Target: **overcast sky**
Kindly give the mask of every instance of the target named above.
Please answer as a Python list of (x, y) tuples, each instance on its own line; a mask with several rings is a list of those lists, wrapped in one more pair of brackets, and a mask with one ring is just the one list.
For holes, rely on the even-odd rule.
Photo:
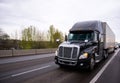
[(53, 25), (64, 33), (68, 33), (69, 30), (74, 24), (75, 23), (79, 21), (94, 20), (99, 20), (107, 22), (111, 28), (114, 32), (116, 36), (116, 40), (120, 42), (120, 4), (120, 0), (0, 0), (0, 28), (2, 28), (4, 32), (8, 33), (9, 35), (14, 34), (16, 30), (19, 33), (25, 27), (32, 25), (42, 31), (46, 31), (50, 28), (48, 27), (53, 24)]

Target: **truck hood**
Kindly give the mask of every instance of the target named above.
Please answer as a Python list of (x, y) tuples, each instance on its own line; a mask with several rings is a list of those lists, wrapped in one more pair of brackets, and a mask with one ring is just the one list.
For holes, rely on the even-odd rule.
[(71, 42), (67, 41), (62, 43), (58, 46), (69, 47), (75, 47), (79, 48), (85, 46), (85, 42)]

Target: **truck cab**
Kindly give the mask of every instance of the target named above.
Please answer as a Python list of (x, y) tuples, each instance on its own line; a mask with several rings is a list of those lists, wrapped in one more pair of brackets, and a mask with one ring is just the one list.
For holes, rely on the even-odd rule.
[(79, 22), (74, 25), (70, 30), (67, 38), (67, 41), (64, 42), (60, 44), (56, 52), (55, 61), (55, 63), (61, 66), (63, 66), (82, 67), (89, 68), (87, 69), (93, 70), (96, 63), (101, 61), (102, 59), (107, 57), (108, 53), (107, 52), (105, 48), (104, 50), (104, 43), (105, 45), (104, 41), (105, 35), (103, 32), (104, 32), (102, 26), (101, 22), (97, 21), (89, 21), (85, 22)]

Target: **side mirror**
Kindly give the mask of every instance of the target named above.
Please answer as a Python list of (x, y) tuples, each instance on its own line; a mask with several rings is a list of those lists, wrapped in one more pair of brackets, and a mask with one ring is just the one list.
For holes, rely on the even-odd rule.
[(60, 39), (56, 39), (56, 42), (59, 43), (60, 41)]
[(65, 41), (67, 41), (67, 35), (65, 35)]

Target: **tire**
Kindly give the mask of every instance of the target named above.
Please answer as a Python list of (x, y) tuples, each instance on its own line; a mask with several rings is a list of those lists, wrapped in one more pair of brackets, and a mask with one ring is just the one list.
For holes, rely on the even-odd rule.
[(92, 71), (94, 69), (95, 65), (95, 61), (94, 57), (91, 57), (89, 64), (89, 71)]
[[(115, 53), (115, 49), (114, 49), (112, 53)], [(117, 49), (116, 48), (116, 50), (117, 50)]]
[(104, 50), (103, 53), (103, 58), (104, 60), (108, 58), (108, 54), (107, 50)]
[[(111, 53), (115, 53), (115, 48), (113, 48), (113, 52)], [(117, 51), (117, 48), (116, 49)]]

